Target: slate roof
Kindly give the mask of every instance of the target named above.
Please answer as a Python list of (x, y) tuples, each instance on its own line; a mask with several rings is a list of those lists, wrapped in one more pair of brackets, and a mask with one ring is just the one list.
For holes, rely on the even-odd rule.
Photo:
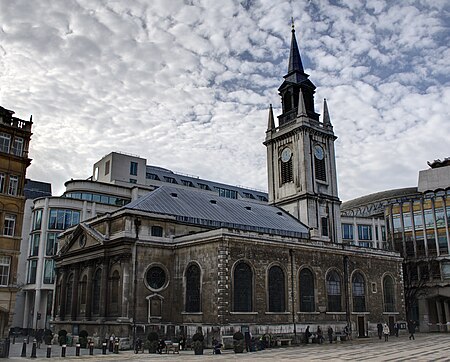
[(286, 236), (307, 238), (308, 234), (308, 228), (294, 217), (275, 206), (243, 200), (230, 199), (221, 197), (193, 189), (184, 189), (168, 186), (163, 186), (126, 205), (122, 209), (128, 209), (173, 216), (179, 221), (212, 228), (229, 227), (249, 231), (253, 231)]

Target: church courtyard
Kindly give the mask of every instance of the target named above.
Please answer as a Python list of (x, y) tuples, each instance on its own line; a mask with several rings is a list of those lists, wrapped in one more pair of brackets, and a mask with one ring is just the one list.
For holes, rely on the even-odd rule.
[[(81, 357), (75, 357), (75, 348), (68, 348), (66, 359), (60, 357), (60, 350), (59, 346), (53, 346), (52, 359), (45, 358), (45, 348), (38, 349), (37, 360), (81, 361), (102, 361), (106, 362), (119, 361), (186, 361), (216, 360), (221, 361), (235, 360), (244, 361), (258, 361), (262, 360), (269, 361), (292, 360), (317, 361), (347, 361), (351, 360), (356, 361), (450, 361), (450, 334), (416, 334), (416, 341), (410, 341), (407, 335), (402, 335), (398, 338), (392, 336), (388, 342), (374, 338), (366, 339), (357, 339), (352, 341), (332, 344), (325, 343), (321, 345), (315, 344), (270, 349), (252, 353), (234, 354), (232, 350), (226, 350), (220, 355), (212, 355), (212, 350), (205, 350), (203, 356), (195, 356), (193, 351), (181, 351), (179, 355), (175, 354), (142, 354), (136, 355), (131, 351), (121, 351), (119, 355), (109, 354), (105, 356), (101, 355), (101, 350), (96, 349), (93, 356), (89, 356), (87, 350), (82, 350)], [(10, 359), (19, 360), (28, 360), (31, 352), (31, 343), (27, 350), (27, 358), (20, 358), (21, 344), (11, 345)]]

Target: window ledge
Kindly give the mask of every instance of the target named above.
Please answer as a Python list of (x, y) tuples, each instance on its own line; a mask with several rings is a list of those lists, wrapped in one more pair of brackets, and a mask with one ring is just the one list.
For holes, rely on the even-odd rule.
[(181, 312), (182, 315), (203, 315), (203, 312)]
[(289, 315), (292, 313), (290, 312), (287, 311), (283, 312), (265, 312), (266, 315)]
[(345, 312), (325, 312), (325, 314), (330, 315), (334, 314), (337, 315), (344, 315), (347, 313)]
[(383, 312), (383, 315), (398, 315), (401, 313), (399, 312)]
[(353, 315), (370, 315), (370, 312), (365, 311), (363, 312), (354, 312), (354, 311), (350, 313)]
[(315, 311), (313, 312), (297, 312), (297, 314), (302, 315), (318, 315), (321, 313), (316, 311)]
[(258, 312), (230, 312), (231, 315), (258, 315)]

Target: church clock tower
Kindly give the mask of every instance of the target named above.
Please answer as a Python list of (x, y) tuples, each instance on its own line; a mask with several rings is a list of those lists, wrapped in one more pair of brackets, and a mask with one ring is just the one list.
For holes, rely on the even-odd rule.
[(281, 207), (310, 227), (311, 239), (337, 243), (341, 243), (340, 204), (338, 194), (334, 142), (337, 138), (334, 134), (328, 111), (326, 100), (324, 100), (322, 121), (314, 108), (314, 100), (315, 86), (304, 71), (295, 35), (294, 25), (292, 25), (292, 36), (288, 72), (284, 77), (284, 81), (278, 89), (282, 104), (282, 114), (278, 116), (278, 127), (276, 127), (271, 104), (269, 111), (268, 127), (264, 144), (267, 148), (268, 175), (269, 187), (269, 203)]

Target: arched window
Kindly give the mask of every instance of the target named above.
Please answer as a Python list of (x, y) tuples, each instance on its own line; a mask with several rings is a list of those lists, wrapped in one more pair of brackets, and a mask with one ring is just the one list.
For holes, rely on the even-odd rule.
[(93, 290), (92, 291), (92, 313), (95, 314), (99, 314), (100, 310), (100, 299), (101, 279), (101, 269), (97, 269), (94, 275), (92, 286)]
[(292, 105), (291, 92), (289, 92), (289, 91), (285, 93), (283, 97), (283, 105), (284, 111), (285, 113), (291, 110), (292, 109)]
[(119, 290), (120, 278), (119, 272), (116, 270), (115, 270), (112, 275), (111, 280), (111, 302), (114, 303), (118, 303), (119, 299), (119, 294), (120, 294)]
[(285, 278), (283, 270), (278, 266), (274, 266), (269, 269), (268, 280), (269, 306), (269, 312), (285, 312)]
[(314, 312), (315, 310), (314, 276), (310, 269), (305, 268), (300, 271), (300, 278), (299, 282), (300, 286), (299, 291), (300, 289), (300, 312)]
[(353, 311), (356, 312), (365, 312), (366, 310), (365, 297), (365, 282), (364, 277), (360, 274), (362, 273), (354, 273), (353, 277), (352, 278), (352, 285), (353, 307)]
[(73, 287), (73, 274), (70, 274), (67, 280), (66, 287), (66, 302), (65, 307), (66, 315), (71, 315), (72, 313), (72, 307)]
[(340, 312), (342, 307), (341, 306), (341, 280), (339, 275), (335, 270), (328, 272), (326, 279), (327, 294), (328, 302), (328, 312)]
[(86, 291), (87, 285), (87, 277), (85, 274), (80, 283), (80, 304), (84, 305), (86, 304), (87, 296), (87, 289)]
[(253, 294), (253, 274), (251, 269), (249, 265), (244, 262), (239, 262), (236, 266), (234, 272), (233, 280), (234, 292), (234, 298), (233, 302), (235, 312), (251, 312), (253, 308), (252, 302)]
[(394, 312), (396, 308), (395, 307), (395, 295), (394, 282), (392, 278), (393, 277), (386, 275), (383, 280), (384, 303), (384, 311), (387, 312)]
[(191, 264), (188, 268), (186, 272), (186, 289), (185, 298), (186, 296), (185, 305), (185, 311), (192, 313), (199, 312), (201, 311), (200, 294), (200, 279), (201, 273), (200, 268), (195, 264)]

